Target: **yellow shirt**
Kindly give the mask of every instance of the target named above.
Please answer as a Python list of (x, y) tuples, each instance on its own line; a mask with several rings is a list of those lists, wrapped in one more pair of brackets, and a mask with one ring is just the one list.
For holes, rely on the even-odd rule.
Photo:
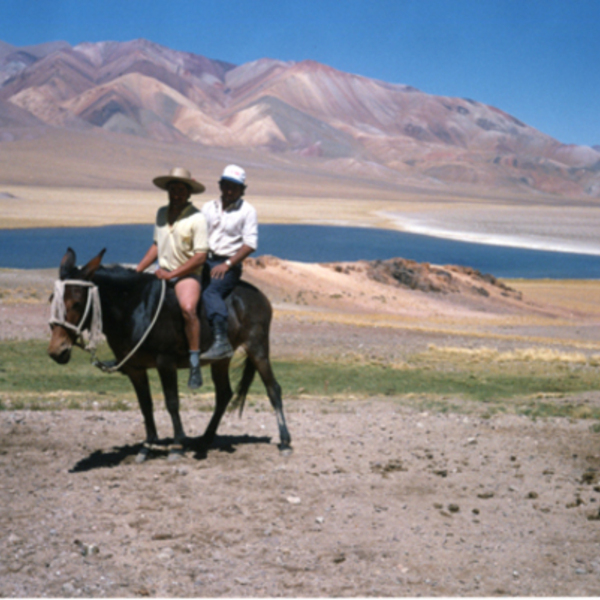
[[(199, 210), (189, 202), (172, 226), (168, 222), (168, 206), (161, 207), (157, 213), (154, 234), (154, 241), (157, 245), (158, 251), (158, 263), (161, 268), (171, 271), (179, 267), (197, 253), (208, 251), (207, 232), (207, 226), (205, 218)], [(196, 272), (201, 274), (202, 266)]]

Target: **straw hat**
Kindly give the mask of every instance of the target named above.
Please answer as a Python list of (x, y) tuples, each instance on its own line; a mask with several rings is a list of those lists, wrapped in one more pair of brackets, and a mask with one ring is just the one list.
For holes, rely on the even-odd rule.
[(168, 175), (156, 177), (153, 181), (154, 185), (166, 191), (170, 182), (181, 182), (190, 186), (192, 194), (199, 194), (205, 192), (205, 186), (191, 177), (191, 173), (187, 169), (180, 167), (174, 167)]

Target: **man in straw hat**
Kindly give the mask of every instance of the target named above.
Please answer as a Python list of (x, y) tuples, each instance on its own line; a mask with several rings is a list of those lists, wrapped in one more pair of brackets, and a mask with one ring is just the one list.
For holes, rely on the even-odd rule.
[(168, 192), (169, 204), (160, 208), (157, 213), (154, 231), (154, 242), (135, 269), (141, 273), (158, 259), (158, 268), (154, 274), (160, 279), (175, 281), (174, 289), (183, 314), (185, 330), (190, 352), (190, 374), (188, 384), (194, 390), (202, 385), (199, 354), (200, 348), (200, 322), (197, 315), (197, 307), (201, 294), (201, 276), (208, 250), (206, 221), (204, 215), (189, 201), (191, 194), (199, 194), (205, 191), (205, 186), (193, 179), (187, 169), (176, 167), (168, 175), (157, 177), (152, 181), (156, 186)]
[(211, 347), (202, 355), (202, 359), (217, 360), (233, 355), (233, 349), (228, 339), (228, 311), (224, 299), (233, 289), (241, 276), (243, 260), (256, 250), (258, 237), (257, 215), (255, 210), (243, 197), (246, 187), (246, 174), (243, 168), (236, 165), (228, 165), (224, 170), (219, 182), (221, 197), (206, 203), (201, 209), (207, 221), (209, 252), (207, 262), (210, 272), (210, 281), (203, 293), (203, 300), (206, 314), (214, 335), (214, 341)]

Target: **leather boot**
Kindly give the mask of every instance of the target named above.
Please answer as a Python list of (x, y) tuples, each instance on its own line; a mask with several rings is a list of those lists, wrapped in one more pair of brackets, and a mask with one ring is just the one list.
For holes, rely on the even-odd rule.
[(212, 345), (206, 352), (201, 355), (201, 358), (205, 360), (217, 360), (230, 357), (233, 355), (234, 351), (228, 339), (227, 331), (228, 325), (227, 321), (220, 318), (218, 318), (213, 321), (212, 327), (213, 327), (214, 340)]

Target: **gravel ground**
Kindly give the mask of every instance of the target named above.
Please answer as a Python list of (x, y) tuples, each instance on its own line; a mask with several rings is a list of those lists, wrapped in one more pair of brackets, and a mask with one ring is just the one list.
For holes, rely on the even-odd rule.
[[(595, 596), (600, 594), (600, 438), (589, 421), (555, 418), (533, 421), (527, 417), (500, 415), (485, 419), (476, 406), (456, 398), (448, 399), (460, 412), (422, 412), (408, 397), (365, 398), (284, 398), (294, 450), (290, 456), (278, 453), (276, 420), (265, 399), (251, 402), (242, 418), (228, 412), (213, 447), (202, 457), (191, 452), (174, 462), (158, 450), (142, 465), (134, 460), (144, 433), (139, 411), (72, 410), (39, 412), (17, 410), (0, 412), (0, 595), (7, 597), (194, 597), (487, 596)], [(272, 326), (273, 355), (281, 357), (333, 357), (353, 354), (398, 358), (437, 345), (488, 344), (486, 338), (407, 328), (371, 327), (315, 320), (307, 313), (281, 315)], [(0, 306), (1, 339), (48, 338), (46, 294), (53, 275), (46, 274), (19, 289), (7, 284)], [(184, 395), (182, 416), (188, 435), (197, 436), (204, 430), (210, 414), (191, 410)], [(166, 438), (172, 434), (168, 415), (157, 402), (158, 433)], [(515, 337), (495, 340), (506, 347), (529, 343)], [(588, 402), (600, 403), (599, 394), (589, 394)]]
[[(277, 451), (275, 419), (266, 404), (252, 407), (240, 421), (234, 413), (226, 416), (214, 447), (202, 458), (191, 454), (173, 463), (159, 453), (142, 465), (132, 462), (142, 434), (141, 416), (134, 412), (71, 411), (45, 412), (12, 411), (0, 413), (0, 594), (13, 597), (64, 596), (105, 597), (156, 596), (260, 597), (569, 595), (594, 597), (600, 593), (600, 489), (597, 485), (599, 435), (590, 431), (589, 424), (558, 419), (534, 422), (524, 417), (492, 417), (420, 413), (404, 406), (402, 398), (342, 399), (291, 399), (286, 406), (295, 451), (287, 457)], [(189, 433), (199, 434), (207, 422), (207, 413), (183, 413)], [(166, 412), (158, 411), (161, 434), (171, 434)]]

